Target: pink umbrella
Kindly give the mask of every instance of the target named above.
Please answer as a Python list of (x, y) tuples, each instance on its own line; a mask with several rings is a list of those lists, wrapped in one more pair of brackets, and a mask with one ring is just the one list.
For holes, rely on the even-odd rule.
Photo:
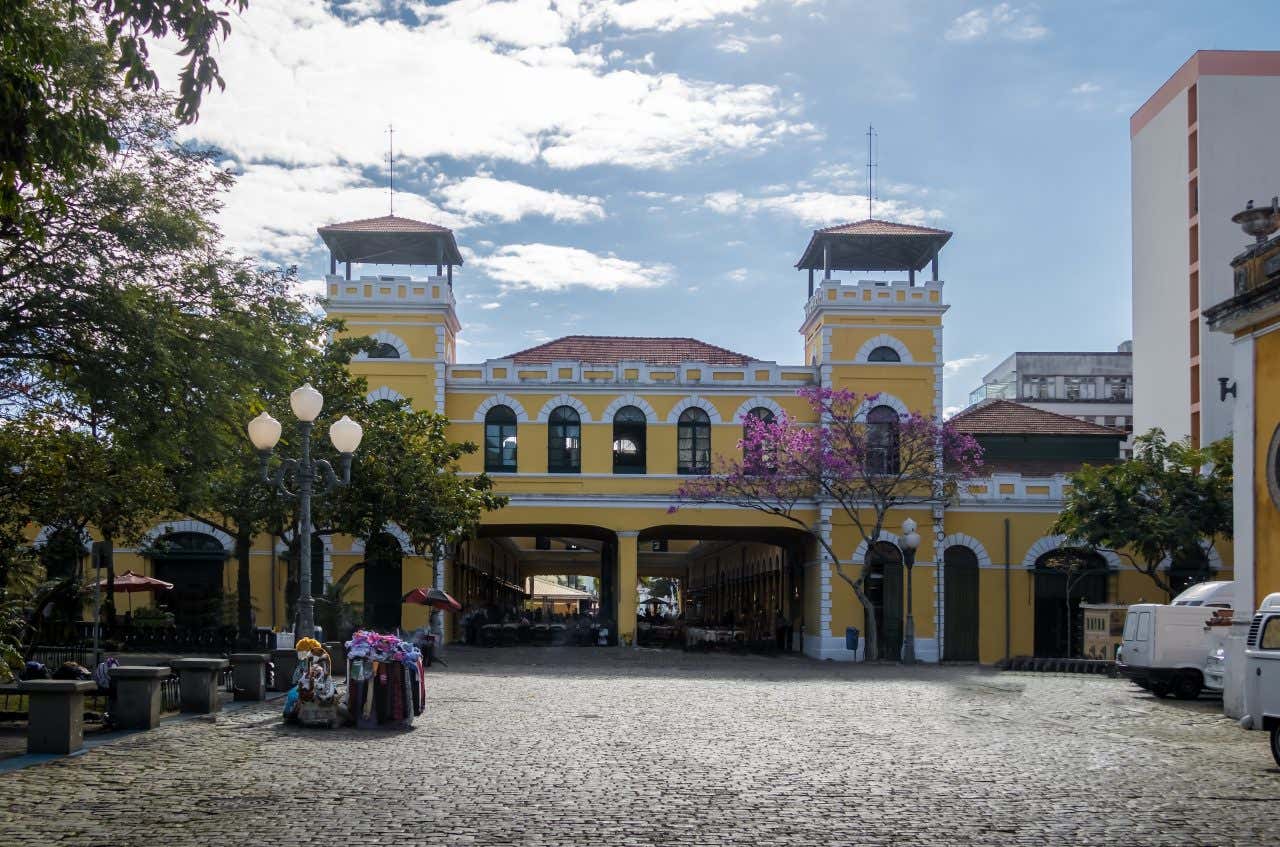
[[(116, 576), (114, 582), (114, 591), (129, 594), (130, 609), (131, 613), (131, 594), (138, 592), (152, 592), (173, 590), (174, 584), (138, 574), (130, 570)], [(104, 578), (99, 583), (101, 590), (109, 590), (108, 580)]]
[(458, 601), (444, 591), (434, 588), (416, 588), (404, 595), (402, 602), (408, 604), (419, 604), (450, 611), (460, 611), (462, 607)]

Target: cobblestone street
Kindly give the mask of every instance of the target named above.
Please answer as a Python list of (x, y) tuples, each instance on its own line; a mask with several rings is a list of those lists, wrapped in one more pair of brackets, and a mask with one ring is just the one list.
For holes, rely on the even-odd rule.
[(655, 845), (675, 844), (1272, 844), (1280, 842), (1280, 782), (1262, 733), (1246, 733), (1221, 716), (1219, 704), (1156, 700), (1124, 682), (1107, 678), (1000, 674), (964, 668), (849, 667), (803, 660), (633, 651), (524, 648), (450, 651), (450, 668), (429, 674), (429, 709), (409, 734), (308, 730), (283, 726), (274, 706), (166, 725), (69, 758), (0, 775), (0, 839), (5, 845), (426, 844)]

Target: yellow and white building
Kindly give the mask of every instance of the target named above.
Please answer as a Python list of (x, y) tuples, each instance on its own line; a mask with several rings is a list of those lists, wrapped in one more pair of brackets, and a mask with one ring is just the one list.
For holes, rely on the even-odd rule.
[[(707, 471), (713, 455), (735, 453), (745, 415), (812, 417), (797, 389), (817, 384), (879, 395), (880, 414), (918, 411), (941, 419), (946, 288), (939, 275), (939, 254), (951, 233), (872, 219), (814, 232), (797, 266), (808, 274), (808, 296), (796, 296), (797, 362), (767, 362), (695, 339), (571, 336), (484, 362), (458, 362), (457, 339), (466, 326), (454, 295), (454, 268), (462, 261), (451, 231), (391, 216), (321, 228), (333, 259), (326, 282), (329, 314), (345, 320), (348, 333), (377, 338), (380, 348), (352, 363), (376, 398), (399, 398), (449, 417), (452, 437), (483, 445), (463, 462), (463, 473), (489, 472), (511, 504), (485, 516), (479, 535), (437, 564), (417, 555), (391, 525), (378, 561), (352, 580), (368, 614), (383, 625), (421, 626), (425, 610), (397, 604), (400, 593), (434, 582), (468, 605), (514, 605), (529, 577), (575, 573), (599, 578), (601, 613), (616, 620), (622, 643), (634, 640), (639, 577), (678, 576), (688, 615), (716, 621), (727, 615), (769, 631), (779, 610), (789, 621), (806, 655), (849, 661), (860, 656), (846, 648), (846, 627), (864, 628), (861, 606), (809, 534), (778, 519), (730, 506), (684, 506), (670, 513), (682, 477)], [(912, 574), (918, 658), (992, 663), (1008, 655), (1052, 654), (1065, 649), (1065, 599), (1058, 578), (1039, 567), (1063, 542), (1047, 532), (1060, 506), (1072, 458), (1114, 459), (1124, 433), (1032, 410), (1094, 429), (1056, 432), (1054, 421), (1021, 422), (1022, 411), (999, 408), (970, 421), (970, 431), (997, 446), (991, 476), (970, 482), (959, 501), (946, 507), (910, 509), (895, 516), (873, 551), (832, 504), (815, 500), (798, 513), (855, 566), (870, 557), (875, 566), (870, 591), (881, 611), (881, 645), (891, 657), (901, 642), (906, 591), (896, 531), (907, 516), (916, 520), (923, 538)], [(254, 551), (252, 585), (257, 624), (284, 626), (284, 569), (265, 537)], [(235, 566), (215, 561), (231, 553), (230, 539), (193, 521), (157, 523), (153, 537), (179, 533), (206, 553), (205, 579), (234, 597)], [(1157, 599), (1150, 581), (1104, 556), (1089, 601), (1110, 603)], [(318, 587), (365, 559), (364, 542), (335, 535), (315, 544)], [(435, 265), (434, 275), (352, 275), (353, 263)], [(121, 554), (117, 566), (173, 578), (184, 563)], [(1205, 560), (1218, 572), (1231, 567), (1210, 547)], [(1042, 441), (1056, 462), (1030, 461)], [(841, 273), (874, 272), (876, 279), (840, 278)]]

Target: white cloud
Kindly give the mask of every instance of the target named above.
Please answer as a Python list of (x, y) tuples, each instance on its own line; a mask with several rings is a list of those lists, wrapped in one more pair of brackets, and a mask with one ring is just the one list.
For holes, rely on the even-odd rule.
[(670, 278), (673, 269), (664, 264), (648, 264), (595, 253), (580, 248), (534, 243), (503, 246), (488, 256), (475, 256), (472, 262), (477, 268), (492, 278), (512, 288), (558, 291), (577, 286), (610, 291), (622, 288), (647, 288), (661, 286)]
[[(244, 253), (293, 262), (317, 247), (316, 227), (329, 222), (387, 215), (389, 192), (385, 186), (375, 185), (353, 168), (336, 165), (311, 166), (290, 168), (272, 164), (248, 164), (237, 178), (236, 184), (226, 197), (218, 222), (229, 242)], [(425, 220), (452, 228), (463, 228), (469, 223), (466, 219), (445, 210), (418, 194), (396, 192), (396, 213), (402, 216)]]
[(1082, 95), (1087, 95), (1097, 93), (1102, 90), (1101, 86), (1095, 83), (1086, 81), (1074, 86), (1071, 90), (1071, 94)]
[(1049, 30), (1041, 24), (1035, 14), (1012, 6), (1008, 3), (1002, 2), (986, 8), (975, 8), (954, 19), (945, 34), (947, 40), (962, 42), (976, 41), (988, 38), (995, 38), (1017, 41), (1034, 41), (1048, 36)]
[[(868, 207), (865, 195), (835, 193), (820, 191), (805, 191), (767, 196), (746, 196), (736, 191), (722, 191), (706, 195), (703, 202), (706, 207), (720, 213), (733, 215), (767, 213), (789, 217), (811, 226), (827, 226), (866, 218)], [(875, 217), (909, 224), (924, 225), (943, 217), (941, 211), (921, 207), (898, 199), (877, 199), (873, 208)]]
[[(199, 123), (187, 130), (188, 135), (233, 153), (242, 161), (271, 161), (283, 164), (381, 167), (385, 152), (385, 124), (395, 121), (398, 156), (409, 162), (435, 157), (497, 160), (573, 169), (602, 163), (667, 169), (690, 159), (731, 150), (753, 150), (791, 135), (812, 133), (812, 127), (790, 120), (796, 105), (771, 85), (710, 83), (638, 67), (610, 67), (598, 45), (575, 49), (568, 35), (577, 28), (672, 29), (755, 8), (755, 0), (646, 0), (563, 3), (550, 12), (546, 1), (487, 2), (464, 0), (436, 8), (419, 7), (423, 18), (416, 24), (401, 19), (344, 19), (322, 0), (260, 0), (240, 16), (218, 59), (229, 90), (206, 99)], [(164, 78), (173, 78), (181, 58), (155, 54)]]
[(671, 31), (684, 27), (702, 25), (724, 16), (740, 15), (756, 10), (764, 0), (602, 0), (602, 2), (587, 2), (588, 10), (585, 20), (594, 25), (611, 24), (625, 30), (648, 30)]
[(978, 353), (967, 356), (945, 361), (944, 364), (944, 371), (945, 375), (950, 376), (955, 375), (959, 372), (978, 365), (984, 364), (992, 358), (992, 354), (982, 353)]
[(495, 309), (500, 308), (501, 304), (498, 302), (488, 302), (481, 305), (480, 308), (484, 310), (491, 310)]
[(463, 215), (508, 223), (533, 215), (544, 215), (558, 222), (580, 222), (602, 219), (605, 215), (602, 199), (586, 195), (572, 195), (539, 189), (516, 182), (496, 179), (489, 176), (472, 176), (446, 186), (439, 192), (444, 207)]
[(944, 406), (943, 415), (944, 419), (949, 419), (959, 412), (962, 411), (963, 407), (954, 405), (950, 405), (945, 407)]
[(737, 35), (728, 36), (724, 41), (718, 43), (714, 48), (721, 52), (743, 54), (748, 53), (752, 46), (762, 44), (777, 45), (782, 42), (782, 36), (777, 33), (767, 36)]
[(748, 270), (745, 268), (737, 268), (726, 273), (726, 277), (730, 280), (736, 282), (744, 282), (748, 277)]

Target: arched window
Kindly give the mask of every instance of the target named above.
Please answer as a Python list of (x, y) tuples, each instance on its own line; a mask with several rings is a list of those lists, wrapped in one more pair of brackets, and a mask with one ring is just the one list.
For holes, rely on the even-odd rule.
[(400, 354), (397, 348), (389, 343), (384, 342), (378, 344), (367, 356), (371, 359), (400, 359)]
[(678, 438), (678, 474), (706, 474), (710, 472), (711, 444), (711, 428), (709, 416), (702, 408), (691, 407), (682, 412), (678, 420), (677, 432)]
[(868, 362), (874, 363), (881, 362), (900, 362), (901, 358), (898, 352), (890, 346), (878, 346), (872, 350), (868, 356)]
[(489, 472), (515, 472), (517, 468), (517, 419), (514, 411), (506, 405), (498, 405), (491, 408), (485, 415), (485, 470)]
[(645, 414), (636, 406), (626, 406), (618, 410), (613, 419), (613, 473), (618, 474), (646, 474), (646, 436), (647, 420)]
[(867, 414), (867, 428), (868, 468), (870, 473), (889, 475), (899, 473), (899, 417), (894, 409), (886, 405), (873, 407)]
[[(744, 459), (745, 465), (749, 472), (759, 472), (762, 468), (771, 471), (776, 471), (776, 456), (771, 456), (767, 462), (764, 455), (748, 455), (744, 448)], [(767, 424), (773, 424), (776, 418), (772, 410), (766, 407), (761, 406), (753, 408), (747, 413), (747, 417), (753, 418)], [(744, 421), (743, 433), (744, 441), (750, 433), (747, 425)]]
[(548, 420), (548, 471), (552, 473), (580, 473), (580, 463), (581, 426), (579, 413), (571, 406), (558, 406), (550, 414)]

